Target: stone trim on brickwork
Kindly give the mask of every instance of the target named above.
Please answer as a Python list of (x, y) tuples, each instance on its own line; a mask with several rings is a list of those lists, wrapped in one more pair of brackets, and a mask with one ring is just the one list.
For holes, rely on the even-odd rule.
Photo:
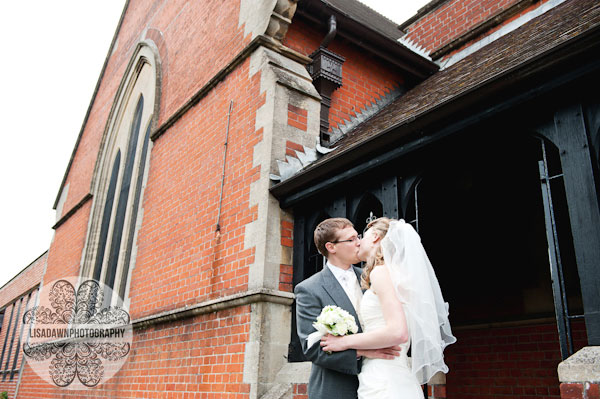
[(263, 289), (251, 290), (199, 303), (192, 306), (188, 306), (148, 316), (131, 321), (135, 329), (147, 328), (154, 325), (176, 321), (191, 317), (221, 311), (232, 308), (263, 302), (273, 303), (277, 304), (290, 306), (294, 298), (293, 294), (282, 291)]
[[(135, 61), (142, 47), (149, 47), (153, 53), (157, 72), (156, 77), (155, 100), (153, 110), (152, 123), (155, 127), (158, 121), (162, 81), (161, 62), (158, 48), (153, 40), (147, 39), (139, 43), (133, 52), (134, 56), (130, 60), (120, 84), (109, 114), (102, 141), (101, 148), (104, 146), (108, 130), (110, 128), (111, 122), (115, 117), (116, 107), (120, 96), (124, 89), (127, 79)], [(94, 186), (96, 179), (92, 178), (90, 192), (83, 197), (80, 201), (61, 216), (58, 213), (63, 211), (62, 206), (66, 201), (66, 191), (68, 185), (65, 186), (66, 178), (68, 174), (84, 128), (88, 116), (87, 114), (70, 161), (53, 208), (57, 211), (58, 220), (52, 228), (55, 230), (65, 222), (93, 196)], [(94, 170), (94, 176), (96, 176), (98, 167), (98, 163), (101, 157), (99, 157)], [(98, 84), (99, 86), (104, 70), (103, 68)], [(94, 100), (93, 96), (88, 113), (89, 113)]]
[[(136, 237), (142, 223), (143, 207), (143, 189), (148, 176), (152, 144), (150, 140), (145, 141), (146, 132), (157, 124), (160, 107), (161, 87), (161, 63), (159, 51), (153, 40), (145, 39), (137, 44), (123, 75), (113, 101), (104, 130), (90, 185), (90, 192), (93, 200), (87, 227), (84, 248), (82, 252), (80, 273), (82, 277), (108, 281), (120, 299), (127, 303), (129, 281), (134, 268), (137, 251)], [(121, 185), (125, 182), (125, 168), (128, 163), (131, 167), (128, 174), (131, 185), (127, 192), (128, 197), (122, 202), (119, 194)], [(109, 189), (109, 183), (114, 185), (113, 197), (110, 201), (116, 200), (110, 207), (106, 208)], [(127, 205), (120, 217), (119, 227), (115, 227), (117, 216), (117, 208), (123, 204)], [(123, 238), (114, 242), (114, 228), (119, 228)], [(131, 139), (135, 139), (135, 151), (129, 154)], [(134, 135), (133, 119), (137, 120), (136, 137)], [(101, 253), (104, 258), (102, 264), (96, 264)], [(116, 160), (123, 155), (123, 163)], [(105, 211), (109, 212), (108, 217), (105, 221)], [(103, 255), (112, 253), (113, 258)], [(110, 182), (115, 171), (114, 182)]]
[(60, 195), (56, 204), (55, 213), (55, 223), (57, 223), (63, 216), (63, 209), (68, 195), (70, 184), (71, 183), (67, 183), (62, 189), (60, 193)]
[(52, 226), (52, 229), (55, 230), (63, 224), (72, 216), (84, 205), (93, 197), (91, 193), (87, 193), (81, 200), (66, 213)]
[(560, 393), (562, 399), (595, 399), (600, 398), (600, 346), (589, 346), (583, 348), (559, 364), (558, 369), (558, 375), (560, 383)]
[[(278, 290), (280, 282), (280, 268), (284, 253), (281, 238), (281, 220), (291, 220), (291, 213), (281, 209), (278, 202), (269, 192), (271, 173), (277, 170), (277, 161), (285, 158), (289, 140), (300, 146), (314, 146), (319, 130), (320, 96), (313, 85), (304, 63), (275, 50), (271, 47), (261, 46), (251, 55), (249, 77), (260, 75), (260, 92), (265, 98), (264, 104), (256, 110), (254, 131), (261, 131), (262, 139), (254, 146), (252, 167), (260, 170), (259, 178), (250, 184), (249, 206), (257, 208), (257, 218), (245, 226), (244, 249), (254, 248), (254, 262), (249, 265), (248, 290)], [(275, 395), (287, 392), (287, 388), (278, 386), (276, 379), (277, 374), (285, 365), (291, 333), (291, 301), (287, 304), (277, 304), (263, 301), (252, 304), (249, 337), (245, 347), (243, 381), (250, 385), (250, 399), (256, 399), (266, 394)], [(288, 124), (288, 111), (291, 106), (306, 111), (306, 131)], [(292, 299), (293, 294), (287, 293)]]
[(152, 133), (151, 140), (155, 141), (180, 119), (184, 115), (212, 90), (217, 84), (223, 80), (239, 65), (256, 51), (260, 47), (264, 47), (281, 54), (301, 64), (306, 65), (310, 63), (311, 59), (281, 44), (268, 36), (261, 35), (256, 37), (236, 55), (232, 59), (226, 66), (219, 71), (204, 85), (195, 93), (176, 111), (161, 125)]
[(274, 39), (280, 41), (284, 39), (288, 29), (289, 25), (292, 21), (293, 16), (296, 10), (298, 0), (277, 0), (274, 9), (272, 13), (265, 33)]
[(468, 43), (469, 41), (473, 40), (497, 26), (503, 23), (517, 14), (537, 1), (538, 0), (522, 0), (491, 16), (479, 24), (472, 27), (463, 34), (438, 48), (433, 50), (430, 55), (433, 60), (437, 60)]
[(275, 379), (275, 383), (270, 390), (261, 397), (261, 399), (276, 399), (291, 398), (293, 397), (292, 393), (295, 385), (302, 385), (307, 386), (309, 380), (312, 363), (307, 361), (308, 362), (286, 363), (277, 374)]
[[(449, 67), (498, 39), (508, 34), (529, 22), (533, 19), (562, 4), (565, 0), (551, 0), (545, 3), (501, 27), (497, 30), (486, 36), (479, 30), (475, 33), (482, 36), (479, 40), (475, 42), (454, 54), (443, 60), (439, 59), (440, 69), (445, 69)], [(432, 53), (432, 58), (439, 58), (456, 48), (453, 48), (441, 55)], [(475, 38), (469, 37), (467, 41)], [(443, 50), (443, 48), (436, 51), (437, 52)], [(492, 30), (492, 27), (487, 28)]]
[(582, 382), (600, 382), (600, 346), (588, 346), (583, 348), (559, 364), (557, 369), (560, 383)]
[(298, 0), (276, 0), (262, 1), (258, 2), (254, 0), (241, 0), (238, 26), (244, 26), (244, 35), (246, 36), (250, 34), (254, 40), (257, 36), (265, 35), (279, 41), (285, 37), (288, 27), (291, 22), (296, 10)]
[[(262, 288), (277, 289), (279, 284), (279, 266), (281, 262), (280, 217), (281, 210), (277, 201), (269, 192), (271, 173), (276, 171), (278, 167), (277, 160), (286, 159), (286, 142), (291, 140), (300, 145), (313, 146), (318, 134), (319, 96), (304, 65), (262, 46), (252, 55), (250, 63), (250, 77), (260, 72), (261, 86), (260, 92), (265, 94), (265, 103), (257, 111), (254, 131), (262, 130), (262, 140), (254, 147), (252, 167), (260, 167), (260, 178), (250, 184), (250, 205), (258, 208), (257, 218), (246, 226), (244, 248), (255, 248), (255, 261), (250, 265), (249, 278), (249, 289), (258, 289)], [(307, 131), (301, 131), (288, 124), (288, 104), (307, 110)]]

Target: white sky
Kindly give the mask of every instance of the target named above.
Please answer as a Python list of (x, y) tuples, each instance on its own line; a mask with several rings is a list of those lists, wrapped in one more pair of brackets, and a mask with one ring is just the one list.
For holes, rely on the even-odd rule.
[[(124, 5), (125, 0), (18, 0), (0, 2), (0, 35), (3, 39), (0, 66), (0, 127), (1, 131), (0, 156), (1, 183), (0, 208), (3, 212), (0, 233), (0, 287), (33, 261), (49, 248), (53, 234), (52, 226), (56, 220), (52, 207), (67, 166)], [(399, 24), (404, 21), (430, 0), (360, 0)]]

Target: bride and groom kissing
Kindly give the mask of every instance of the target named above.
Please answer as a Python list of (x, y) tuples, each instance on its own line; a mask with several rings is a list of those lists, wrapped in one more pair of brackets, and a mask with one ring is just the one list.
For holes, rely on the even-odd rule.
[[(349, 220), (344, 218), (331, 218), (323, 221), (315, 228), (314, 237), (316, 248), (328, 260), (322, 270), (299, 284), (295, 287), (297, 330), (304, 354), (313, 363), (308, 386), (309, 399), (326, 398), (356, 399), (391, 398), (414, 399), (423, 398), (421, 384), (425, 384), (437, 372), (449, 372), (443, 358), (444, 347), (455, 342), (448, 319), (448, 305), (444, 302), (437, 279), (418, 235), (411, 225), (401, 220), (379, 218), (368, 224), (363, 238), (358, 234)], [(358, 328), (357, 334), (335, 335), (327, 334), (313, 344), (309, 336), (315, 332), (315, 323), (324, 308), (333, 305), (352, 315)], [(366, 262), (364, 269), (353, 266), (361, 261)], [(412, 354), (408, 358), (409, 346)]]

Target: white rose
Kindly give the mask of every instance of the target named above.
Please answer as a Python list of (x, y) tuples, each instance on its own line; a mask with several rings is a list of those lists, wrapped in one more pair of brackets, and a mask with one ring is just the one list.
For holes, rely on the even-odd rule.
[(339, 323), (334, 326), (333, 331), (332, 330), (333, 335), (345, 335), (345, 334), (347, 330), (346, 325), (343, 323)]

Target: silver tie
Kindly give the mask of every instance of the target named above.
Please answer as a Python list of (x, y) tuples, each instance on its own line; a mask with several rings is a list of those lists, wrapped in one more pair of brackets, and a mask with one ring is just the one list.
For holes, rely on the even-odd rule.
[(363, 323), (362, 322), (362, 317), (360, 311), (360, 305), (362, 297), (362, 291), (359, 284), (358, 280), (354, 274), (352, 275), (347, 275), (345, 279), (346, 284), (348, 284), (349, 292), (353, 295), (350, 295), (350, 299), (358, 316), (359, 320), (358, 321), (362, 327)]

